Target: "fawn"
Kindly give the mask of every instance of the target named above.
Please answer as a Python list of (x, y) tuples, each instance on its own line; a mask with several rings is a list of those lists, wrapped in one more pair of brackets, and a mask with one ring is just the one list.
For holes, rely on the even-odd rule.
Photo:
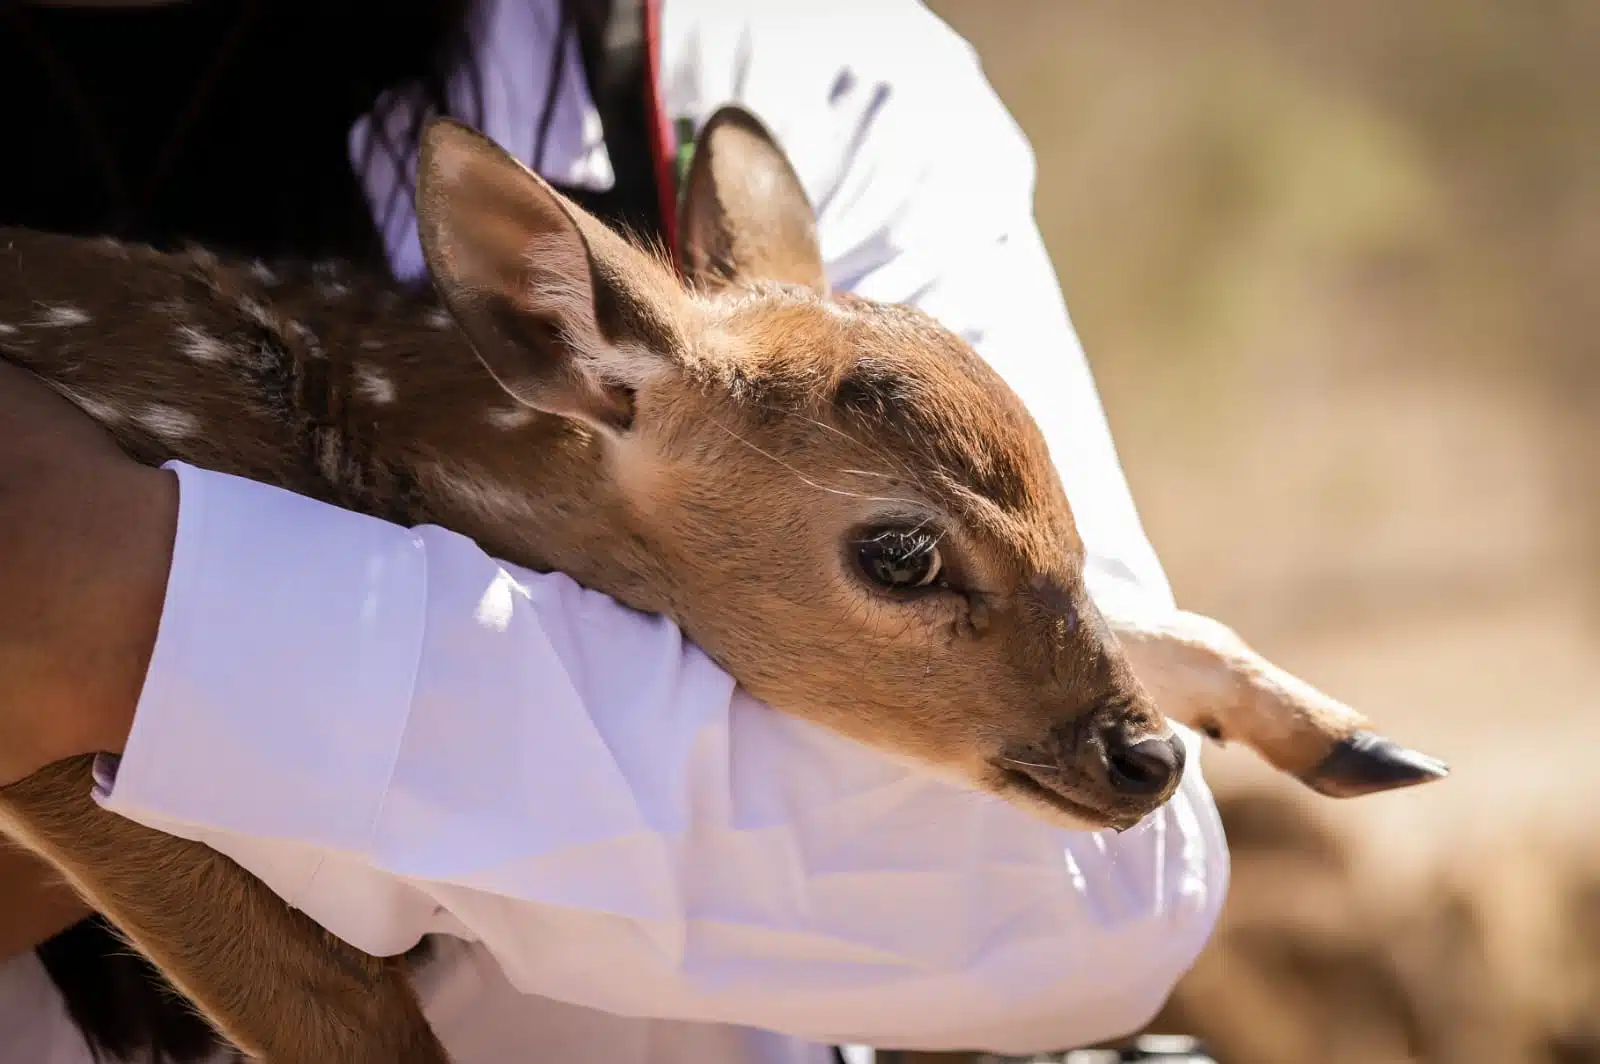
[[(437, 523), (471, 537), (496, 556), (541, 571), (561, 571), (638, 609), (667, 614), (761, 700), (1074, 828), (1127, 828), (1171, 797), (1184, 769), (1184, 751), (1160, 713), (1253, 745), (1274, 765), (1331, 794), (1356, 794), (1435, 779), (1444, 767), (1366, 732), (1362, 717), (1264, 661), (1213, 620), (1182, 613), (1153, 624), (1102, 616), (1083, 588), (1081, 542), (1042, 437), (1018, 399), (967, 345), (919, 312), (829, 293), (809, 203), (783, 152), (753, 116), (728, 106), (701, 130), (681, 210), (686, 285), (666, 261), (602, 226), (485, 137), (445, 119), (425, 130), (416, 192), (420, 237), (437, 296), (327, 266), (282, 268), (25, 231), (0, 231), (0, 355), (36, 373), (112, 431), (130, 455), (153, 464), (176, 457), (408, 524)], [(0, 791), (0, 830), (48, 859), (245, 1053), (274, 1064), (446, 1064), (397, 960), (369, 957), (329, 935), (220, 854), (102, 812), (91, 798), (89, 761), (74, 758)]]

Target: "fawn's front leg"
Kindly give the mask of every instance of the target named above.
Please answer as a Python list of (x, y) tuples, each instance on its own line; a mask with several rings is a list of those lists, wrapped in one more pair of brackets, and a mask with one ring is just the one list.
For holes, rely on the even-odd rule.
[(325, 931), (228, 858), (202, 845), (157, 832), (101, 809), (92, 797), (92, 757), (62, 761), (0, 791), (0, 830), (48, 860), (189, 998), (228, 1039), (253, 1058), (271, 1064), (449, 1064), (449, 1058), (427, 1024), (399, 959), (372, 958)]
[(1138, 677), (1164, 715), (1221, 741), (1240, 741), (1274, 767), (1328, 797), (1353, 797), (1425, 783), (1445, 777), (1449, 768), (1440, 760), (1400, 745), (1372, 731), (1367, 717), (1263, 657), (1228, 627), (1207, 616), (1183, 611), (1149, 615), (1110, 607), (1104, 614)]

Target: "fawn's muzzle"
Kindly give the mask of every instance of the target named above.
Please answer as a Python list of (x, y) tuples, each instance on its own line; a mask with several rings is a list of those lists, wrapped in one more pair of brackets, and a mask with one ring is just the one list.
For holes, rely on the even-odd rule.
[(1181, 778), (1186, 762), (1186, 748), (1174, 734), (1164, 737), (1146, 738), (1130, 743), (1108, 737), (1103, 746), (1104, 769), (1106, 778), (1113, 790), (1123, 795), (1136, 798), (1170, 792)]
[(996, 761), (1006, 792), (1049, 806), (1075, 820), (1122, 830), (1133, 826), (1172, 797), (1183, 777), (1187, 751), (1181, 740), (1164, 727), (1155, 735), (1152, 721), (1140, 714), (1130, 721), (1125, 715), (1126, 707), (1114, 702), (1111, 707), (1058, 726), (1046, 742), (1012, 747)]

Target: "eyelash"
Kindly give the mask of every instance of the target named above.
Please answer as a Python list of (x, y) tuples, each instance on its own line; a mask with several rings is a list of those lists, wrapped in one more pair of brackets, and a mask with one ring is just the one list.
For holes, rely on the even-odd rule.
[(913, 527), (886, 525), (865, 530), (854, 537), (851, 543), (852, 560), (858, 573), (879, 591), (905, 596), (950, 589), (948, 565), (940, 546), (943, 537), (925, 526)]

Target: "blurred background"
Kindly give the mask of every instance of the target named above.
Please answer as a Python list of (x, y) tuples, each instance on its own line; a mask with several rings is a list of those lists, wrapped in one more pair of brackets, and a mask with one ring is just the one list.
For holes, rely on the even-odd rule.
[(1092, 364), (1142, 516), (1183, 606), (1222, 618), (1269, 657), (1371, 715), (1393, 736), (1451, 761), (1453, 778), (1426, 788), (1336, 804), (1269, 776), (1248, 754), (1211, 748), (1206, 761), (1235, 847), (1234, 889), (1220, 933), (1155, 1028), (1201, 1034), (1224, 1064), (1600, 1061), (1600, 740), (1600, 56), (1600, 4), (1592, 0), (1343, 0), (1205, 0), (1137, 4), (1060, 0), (933, 0), (932, 6), (978, 48), (990, 77), (1032, 140), (1040, 165), (1038, 215)]

